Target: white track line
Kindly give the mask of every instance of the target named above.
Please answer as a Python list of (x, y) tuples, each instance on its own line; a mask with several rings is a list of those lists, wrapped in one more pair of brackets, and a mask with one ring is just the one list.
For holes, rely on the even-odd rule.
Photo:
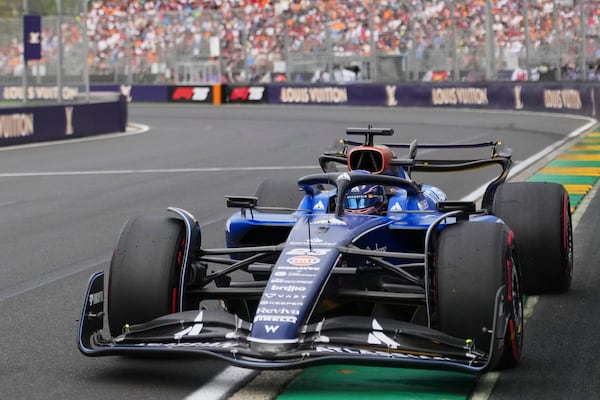
[(232, 395), (232, 394), (259, 374), (259, 371), (229, 366), (217, 375), (208, 383), (186, 397), (184, 400), (222, 400), (227, 398)]
[(75, 176), (98, 175), (116, 175), (139, 174), (161, 174), (211, 172), (266, 171), (295, 170), (319, 170), (319, 166), (315, 165), (306, 165), (302, 166), (278, 166), (230, 167), (194, 168), (176, 168), (154, 169), (134, 169), (112, 170), (69, 171), (49, 171), (45, 172), (41, 171), (6, 173), (0, 173), (0, 178), (25, 177), (54, 176)]
[(150, 128), (146, 125), (137, 123), (128, 123), (125, 132), (102, 134), (95, 135), (77, 138), (67, 138), (42, 142), (19, 145), (8, 146), (0, 147), (0, 151), (6, 151), (42, 147), (58, 145), (67, 145), (75, 143), (108, 139), (119, 137), (135, 135), (147, 132)]

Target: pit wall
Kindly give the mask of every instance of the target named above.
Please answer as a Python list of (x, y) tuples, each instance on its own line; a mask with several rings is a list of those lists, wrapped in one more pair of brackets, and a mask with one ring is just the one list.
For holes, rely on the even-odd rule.
[[(600, 108), (600, 83), (578, 82), (557, 83), (525, 82), (455, 83), (449, 82), (427, 83), (390, 84), (373, 84), (363, 83), (340, 85), (275, 84), (259, 85), (100, 85), (91, 87), (92, 97), (97, 93), (120, 92), (119, 100), (111, 103), (76, 104), (27, 108), (0, 109), (0, 146), (91, 135), (100, 133), (124, 131), (127, 121), (127, 102), (191, 103), (217, 105), (226, 104), (274, 104), (408, 107), (490, 109), (578, 114), (596, 118)], [(41, 88), (37, 87), (28, 93), (29, 100), (49, 100), (57, 92), (56, 88), (49, 87)], [(0, 100), (18, 100), (22, 98), (21, 87), (0, 86)], [(83, 90), (77, 87), (65, 87), (62, 96), (81, 97)]]

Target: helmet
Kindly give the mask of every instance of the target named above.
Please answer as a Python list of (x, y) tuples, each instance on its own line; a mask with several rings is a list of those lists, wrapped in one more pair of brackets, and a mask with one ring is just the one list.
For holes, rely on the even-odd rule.
[(382, 211), (385, 201), (385, 191), (382, 185), (360, 185), (354, 187), (344, 195), (343, 205), (346, 212), (356, 214), (377, 214)]

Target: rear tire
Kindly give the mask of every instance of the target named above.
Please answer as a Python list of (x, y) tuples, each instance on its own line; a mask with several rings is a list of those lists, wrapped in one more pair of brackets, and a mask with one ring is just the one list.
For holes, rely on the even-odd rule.
[(300, 190), (296, 181), (280, 179), (266, 179), (258, 185), (255, 196), (258, 198), (258, 206), (265, 207), (279, 207), (297, 209), (304, 196), (304, 192)]
[(178, 311), (177, 303), (181, 266), (185, 249), (185, 229), (182, 221), (164, 216), (141, 216), (128, 220), (122, 230), (110, 264), (107, 300), (107, 310), (110, 333), (114, 337), (121, 334), (125, 325), (143, 323), (163, 315)]
[(559, 184), (542, 182), (514, 182), (501, 185), (495, 195), (493, 205), (493, 213), (502, 219), (515, 233), (515, 239), (518, 244), (522, 278), (523, 291), (528, 294), (547, 293), (563, 293), (569, 290), (572, 282), (573, 266), (573, 241), (571, 215), (569, 197), (563, 186)]
[[(523, 335), (523, 308), (518, 266), (516, 262), (516, 251), (512, 238), (513, 234), (504, 224), (485, 222), (451, 224), (442, 230), (438, 239), (436, 268), (435, 272), (436, 308), (440, 331), (455, 337), (473, 340), (476, 348), (482, 351), (492, 353), (490, 368), (506, 368), (515, 366), (521, 358)], [(509, 318), (506, 327), (499, 325), (504, 318), (498, 318), (496, 337), (492, 337), (490, 332), (494, 326), (494, 315), (496, 308), (496, 295), (501, 288), (500, 307)]]

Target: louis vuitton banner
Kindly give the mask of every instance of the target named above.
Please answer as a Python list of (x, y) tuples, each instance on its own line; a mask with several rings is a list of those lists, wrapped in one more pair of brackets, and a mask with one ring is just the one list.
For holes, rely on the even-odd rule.
[(88, 103), (82, 104), (69, 104), (32, 107), (15, 107), (0, 109), (0, 146), (16, 145), (82, 137), (99, 134), (125, 131), (127, 122), (127, 104), (124, 96), (119, 96), (119, 100), (113, 101)]
[(353, 105), (399, 107), (443, 107), (556, 112), (597, 116), (600, 97), (600, 84), (566, 83), (547, 84), (522, 82), (518, 83), (497, 82), (492, 83), (388, 84), (358, 84), (321, 86), (277, 84), (267, 86), (269, 103), (290, 104)]

